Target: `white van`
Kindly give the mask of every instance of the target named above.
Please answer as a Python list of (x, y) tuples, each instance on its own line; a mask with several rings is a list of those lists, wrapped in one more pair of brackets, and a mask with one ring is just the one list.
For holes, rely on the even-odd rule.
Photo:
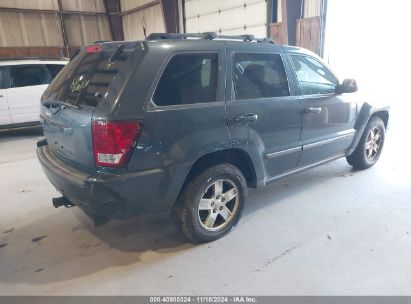
[(0, 60), (0, 130), (39, 125), (39, 120), (40, 98), (47, 86), (67, 63), (66, 59), (59, 60), (35, 59), (11, 60)]

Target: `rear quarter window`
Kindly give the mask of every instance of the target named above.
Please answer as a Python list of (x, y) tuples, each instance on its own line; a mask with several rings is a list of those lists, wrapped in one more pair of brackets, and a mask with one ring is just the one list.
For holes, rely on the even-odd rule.
[(186, 53), (175, 55), (171, 58), (161, 76), (153, 96), (153, 102), (158, 106), (164, 106), (188, 104), (215, 102), (216, 100), (218, 77), (218, 53)]

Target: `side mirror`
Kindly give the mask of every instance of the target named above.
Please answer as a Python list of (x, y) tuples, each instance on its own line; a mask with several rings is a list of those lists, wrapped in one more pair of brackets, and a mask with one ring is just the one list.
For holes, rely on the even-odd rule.
[(352, 79), (345, 79), (342, 84), (339, 84), (336, 88), (336, 92), (337, 94), (348, 93), (352, 93), (357, 91), (358, 89), (357, 83), (356, 80)]

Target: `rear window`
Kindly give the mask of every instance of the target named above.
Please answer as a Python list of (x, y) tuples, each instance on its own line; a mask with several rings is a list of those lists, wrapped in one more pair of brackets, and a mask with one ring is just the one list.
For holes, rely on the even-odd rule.
[(78, 105), (97, 106), (98, 102), (106, 95), (109, 87), (116, 75), (130, 55), (134, 48), (120, 46), (114, 50), (89, 53), (85, 51), (78, 53), (61, 71), (57, 76), (45, 94), (46, 97)]
[(161, 77), (153, 97), (153, 101), (157, 106), (163, 106), (200, 103), (215, 102), (216, 98), (218, 75), (218, 53), (200, 53), (190, 54), (186, 53), (176, 55), (170, 60)]

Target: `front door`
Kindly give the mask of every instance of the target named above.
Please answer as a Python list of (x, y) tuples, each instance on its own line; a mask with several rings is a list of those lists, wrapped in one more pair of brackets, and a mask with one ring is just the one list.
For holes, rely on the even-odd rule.
[(311, 56), (298, 54), (299, 55), (290, 55), (291, 60), (295, 70), (299, 85), (300, 91), (300, 97), (302, 108), (302, 133), (301, 137), (303, 148), (300, 161), (298, 166), (305, 166), (335, 157), (342, 156), (351, 145), (355, 131), (354, 128), (356, 113), (356, 104), (354, 101), (355, 95), (337, 95), (335, 91), (338, 81), (336, 77), (318, 59)]
[(262, 163), (260, 167), (264, 168), (262, 175), (267, 182), (280, 174), (296, 167), (301, 151), (300, 137), (301, 133), (301, 109), (298, 97), (294, 96), (293, 85), (289, 83), (286, 71), (289, 67), (284, 59), (282, 50), (270, 44), (251, 43), (239, 51), (232, 45), (228, 44), (227, 57), (231, 59), (228, 69), (226, 100), (227, 104), (229, 128), (234, 148), (244, 149), (253, 157), (253, 161)]
[(10, 68), (11, 87), (8, 90), (7, 95), (12, 123), (19, 123), (39, 121), (40, 103), (41, 96), (47, 87), (50, 80), (49, 74), (44, 66), (45, 65), (15, 65)]

